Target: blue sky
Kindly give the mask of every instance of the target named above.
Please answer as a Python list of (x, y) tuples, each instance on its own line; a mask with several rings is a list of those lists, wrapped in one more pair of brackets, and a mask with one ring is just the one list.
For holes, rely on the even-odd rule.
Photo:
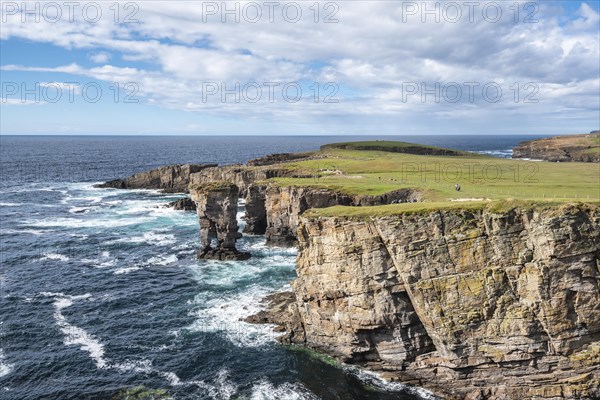
[[(20, 2), (3, 2), (0, 34), (1, 134), (267, 134), (271, 135), (328, 134), (552, 134), (589, 132), (600, 125), (599, 1), (547, 1), (519, 3), (517, 22), (513, 2), (481, 1), (473, 14), (458, 1), (461, 17), (438, 5), (439, 22), (422, 8), (435, 9), (435, 2), (352, 1), (320, 2), (318, 15), (310, 2), (282, 2), (270, 22), (262, 5), (262, 18), (253, 22), (248, 2), (229, 2), (239, 8), (232, 14), (224, 14), (219, 2), (177, 2), (140, 1), (131, 6), (119, 2), (120, 14), (116, 22), (112, 2), (102, 2), (102, 16), (95, 22), (79, 8), (70, 21), (65, 7), (57, 19), (52, 8), (40, 3), (37, 23), (29, 13), (23, 23)], [(282, 9), (296, 11), (298, 4), (302, 15), (294, 22)], [(123, 21), (129, 12), (138, 22)], [(500, 3), (501, 16), (492, 20)], [(533, 19), (523, 21), (533, 11)]]

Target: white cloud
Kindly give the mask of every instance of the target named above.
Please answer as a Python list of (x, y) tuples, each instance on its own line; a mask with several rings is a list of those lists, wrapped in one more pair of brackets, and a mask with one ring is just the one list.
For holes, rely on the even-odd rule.
[(102, 64), (106, 63), (111, 59), (111, 55), (109, 53), (105, 52), (97, 52), (99, 53), (94, 53), (89, 56), (90, 60), (95, 63)]
[[(66, 48), (88, 49), (92, 61), (103, 66), (85, 68), (77, 63), (52, 68), (6, 65), (4, 71), (63, 72), (101, 81), (139, 84), (140, 95), (150, 103), (167, 108), (206, 112), (217, 115), (268, 115), (275, 118), (292, 115), (306, 117), (373, 115), (404, 115), (415, 113), (425, 116), (472, 115), (488, 110), (507, 113), (529, 113), (541, 117), (571, 107), (596, 117), (599, 104), (598, 94), (599, 52), (597, 29), (599, 14), (584, 2), (573, 20), (565, 24), (551, 14), (544, 18), (543, 11), (538, 15), (539, 23), (513, 23), (512, 2), (502, 3), (504, 19), (496, 23), (485, 22), (479, 12), (471, 23), (466, 16), (456, 23), (421, 23), (419, 14), (408, 19), (402, 2), (376, 1), (347, 1), (338, 3), (337, 23), (314, 23), (310, 2), (303, 3), (303, 17), (299, 23), (288, 23), (277, 13), (274, 24), (263, 19), (260, 23), (221, 23), (216, 15), (204, 21), (201, 3), (172, 1), (168, 2), (138, 2), (139, 10), (134, 16), (140, 24), (115, 24), (109, 3), (102, 3), (104, 18), (92, 25), (79, 18), (72, 23), (64, 19), (56, 23), (21, 23), (19, 15), (9, 16), (0, 34), (3, 40), (14, 37), (52, 44)], [(215, 98), (203, 102), (202, 83), (209, 81), (236, 83), (291, 82), (300, 80), (326, 82), (333, 81), (340, 85), (340, 105), (315, 104), (308, 98), (294, 104), (284, 102), (251, 104), (247, 102), (223, 104)], [(539, 105), (524, 105), (503, 101), (495, 105), (484, 101), (437, 104), (433, 102), (403, 101), (402, 88), (406, 82), (426, 83), (430, 86), (452, 82), (499, 82), (504, 86), (506, 99), (511, 97), (509, 86), (533, 82), (540, 86)], [(115, 53), (126, 63), (136, 63), (136, 67), (119, 67), (108, 64)], [(328, 13), (321, 8), (320, 21)], [(430, 9), (436, 2), (427, 2)]]

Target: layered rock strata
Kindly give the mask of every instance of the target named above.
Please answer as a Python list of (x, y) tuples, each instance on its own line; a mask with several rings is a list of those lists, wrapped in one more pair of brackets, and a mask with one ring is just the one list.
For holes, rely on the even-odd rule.
[(203, 259), (234, 260), (244, 260), (249, 258), (251, 254), (238, 251), (236, 247), (236, 241), (239, 236), (237, 220), (236, 220), (239, 191), (236, 185), (226, 182), (213, 182), (213, 183), (190, 187), (192, 198), (196, 204), (200, 227), (200, 241), (201, 249), (198, 253), (198, 258)]
[(115, 179), (96, 186), (102, 188), (133, 189), (160, 189), (166, 192), (188, 192), (188, 186), (191, 182), (191, 175), (199, 172), (207, 168), (216, 167), (218, 164), (185, 164), (181, 165), (171, 165), (136, 174), (124, 179)]
[(364, 195), (351, 196), (328, 189), (308, 187), (280, 186), (273, 185), (265, 188), (265, 204), (267, 225), (265, 235), (268, 244), (283, 246), (295, 245), (297, 240), (297, 232), (300, 216), (307, 210), (313, 208), (325, 208), (338, 205), (349, 206), (368, 206), (420, 201), (421, 197), (420, 192), (412, 189), (403, 189), (376, 196)]
[(300, 218), (297, 278), (292, 284), (294, 293), (276, 301), (273, 312), (262, 315), (261, 320), (279, 323), (286, 332), (282, 341), (305, 344), (351, 363), (357, 363), (385, 372), (396, 379), (426, 387), (448, 399), (592, 399), (600, 396), (600, 211), (598, 206), (581, 204), (551, 208), (519, 208), (502, 211), (484, 210), (458, 210), (411, 214), (368, 220), (353, 220), (341, 218)]

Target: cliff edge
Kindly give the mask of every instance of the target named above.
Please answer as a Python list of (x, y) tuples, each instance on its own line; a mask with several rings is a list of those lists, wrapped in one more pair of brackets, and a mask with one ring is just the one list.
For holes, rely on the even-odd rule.
[(330, 217), (312, 213), (301, 218), (299, 230), (298, 278), (292, 284), (293, 294), (273, 303), (272, 312), (260, 317), (265, 321), (279, 323), (286, 331), (281, 341), (309, 346), (348, 362), (385, 372), (388, 377), (428, 388), (447, 399), (592, 399), (600, 395), (600, 208), (597, 204), (569, 204), (557, 206), (518, 206), (496, 209), (492, 206), (410, 213), (371, 219)]
[(589, 134), (566, 136), (560, 136), (529, 141), (521, 143), (513, 149), (513, 158), (525, 158), (542, 160), (554, 162), (600, 162), (600, 132), (594, 131)]

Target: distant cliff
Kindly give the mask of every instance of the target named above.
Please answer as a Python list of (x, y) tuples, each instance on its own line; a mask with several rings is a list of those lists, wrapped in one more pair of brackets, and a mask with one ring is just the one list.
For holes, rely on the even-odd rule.
[(287, 331), (282, 341), (307, 345), (347, 361), (385, 372), (390, 376), (428, 388), (448, 399), (590, 399), (600, 396), (600, 206), (580, 204), (547, 207), (435, 211), (364, 220), (332, 217), (301, 217), (299, 232), (298, 277), (293, 283), (293, 294), (274, 298), (272, 311), (264, 313), (256, 320), (280, 323)]
[(160, 167), (152, 170), (136, 174), (126, 178), (112, 180), (95, 186), (102, 188), (133, 189), (160, 189), (166, 192), (188, 192), (188, 185), (190, 184), (191, 174), (199, 172), (204, 169), (217, 166), (217, 164), (185, 164), (181, 165), (173, 165)]
[(600, 162), (600, 133), (596, 131), (589, 134), (580, 135), (562, 136), (534, 140), (521, 143), (513, 149), (513, 158), (523, 158), (543, 160), (555, 162)]

